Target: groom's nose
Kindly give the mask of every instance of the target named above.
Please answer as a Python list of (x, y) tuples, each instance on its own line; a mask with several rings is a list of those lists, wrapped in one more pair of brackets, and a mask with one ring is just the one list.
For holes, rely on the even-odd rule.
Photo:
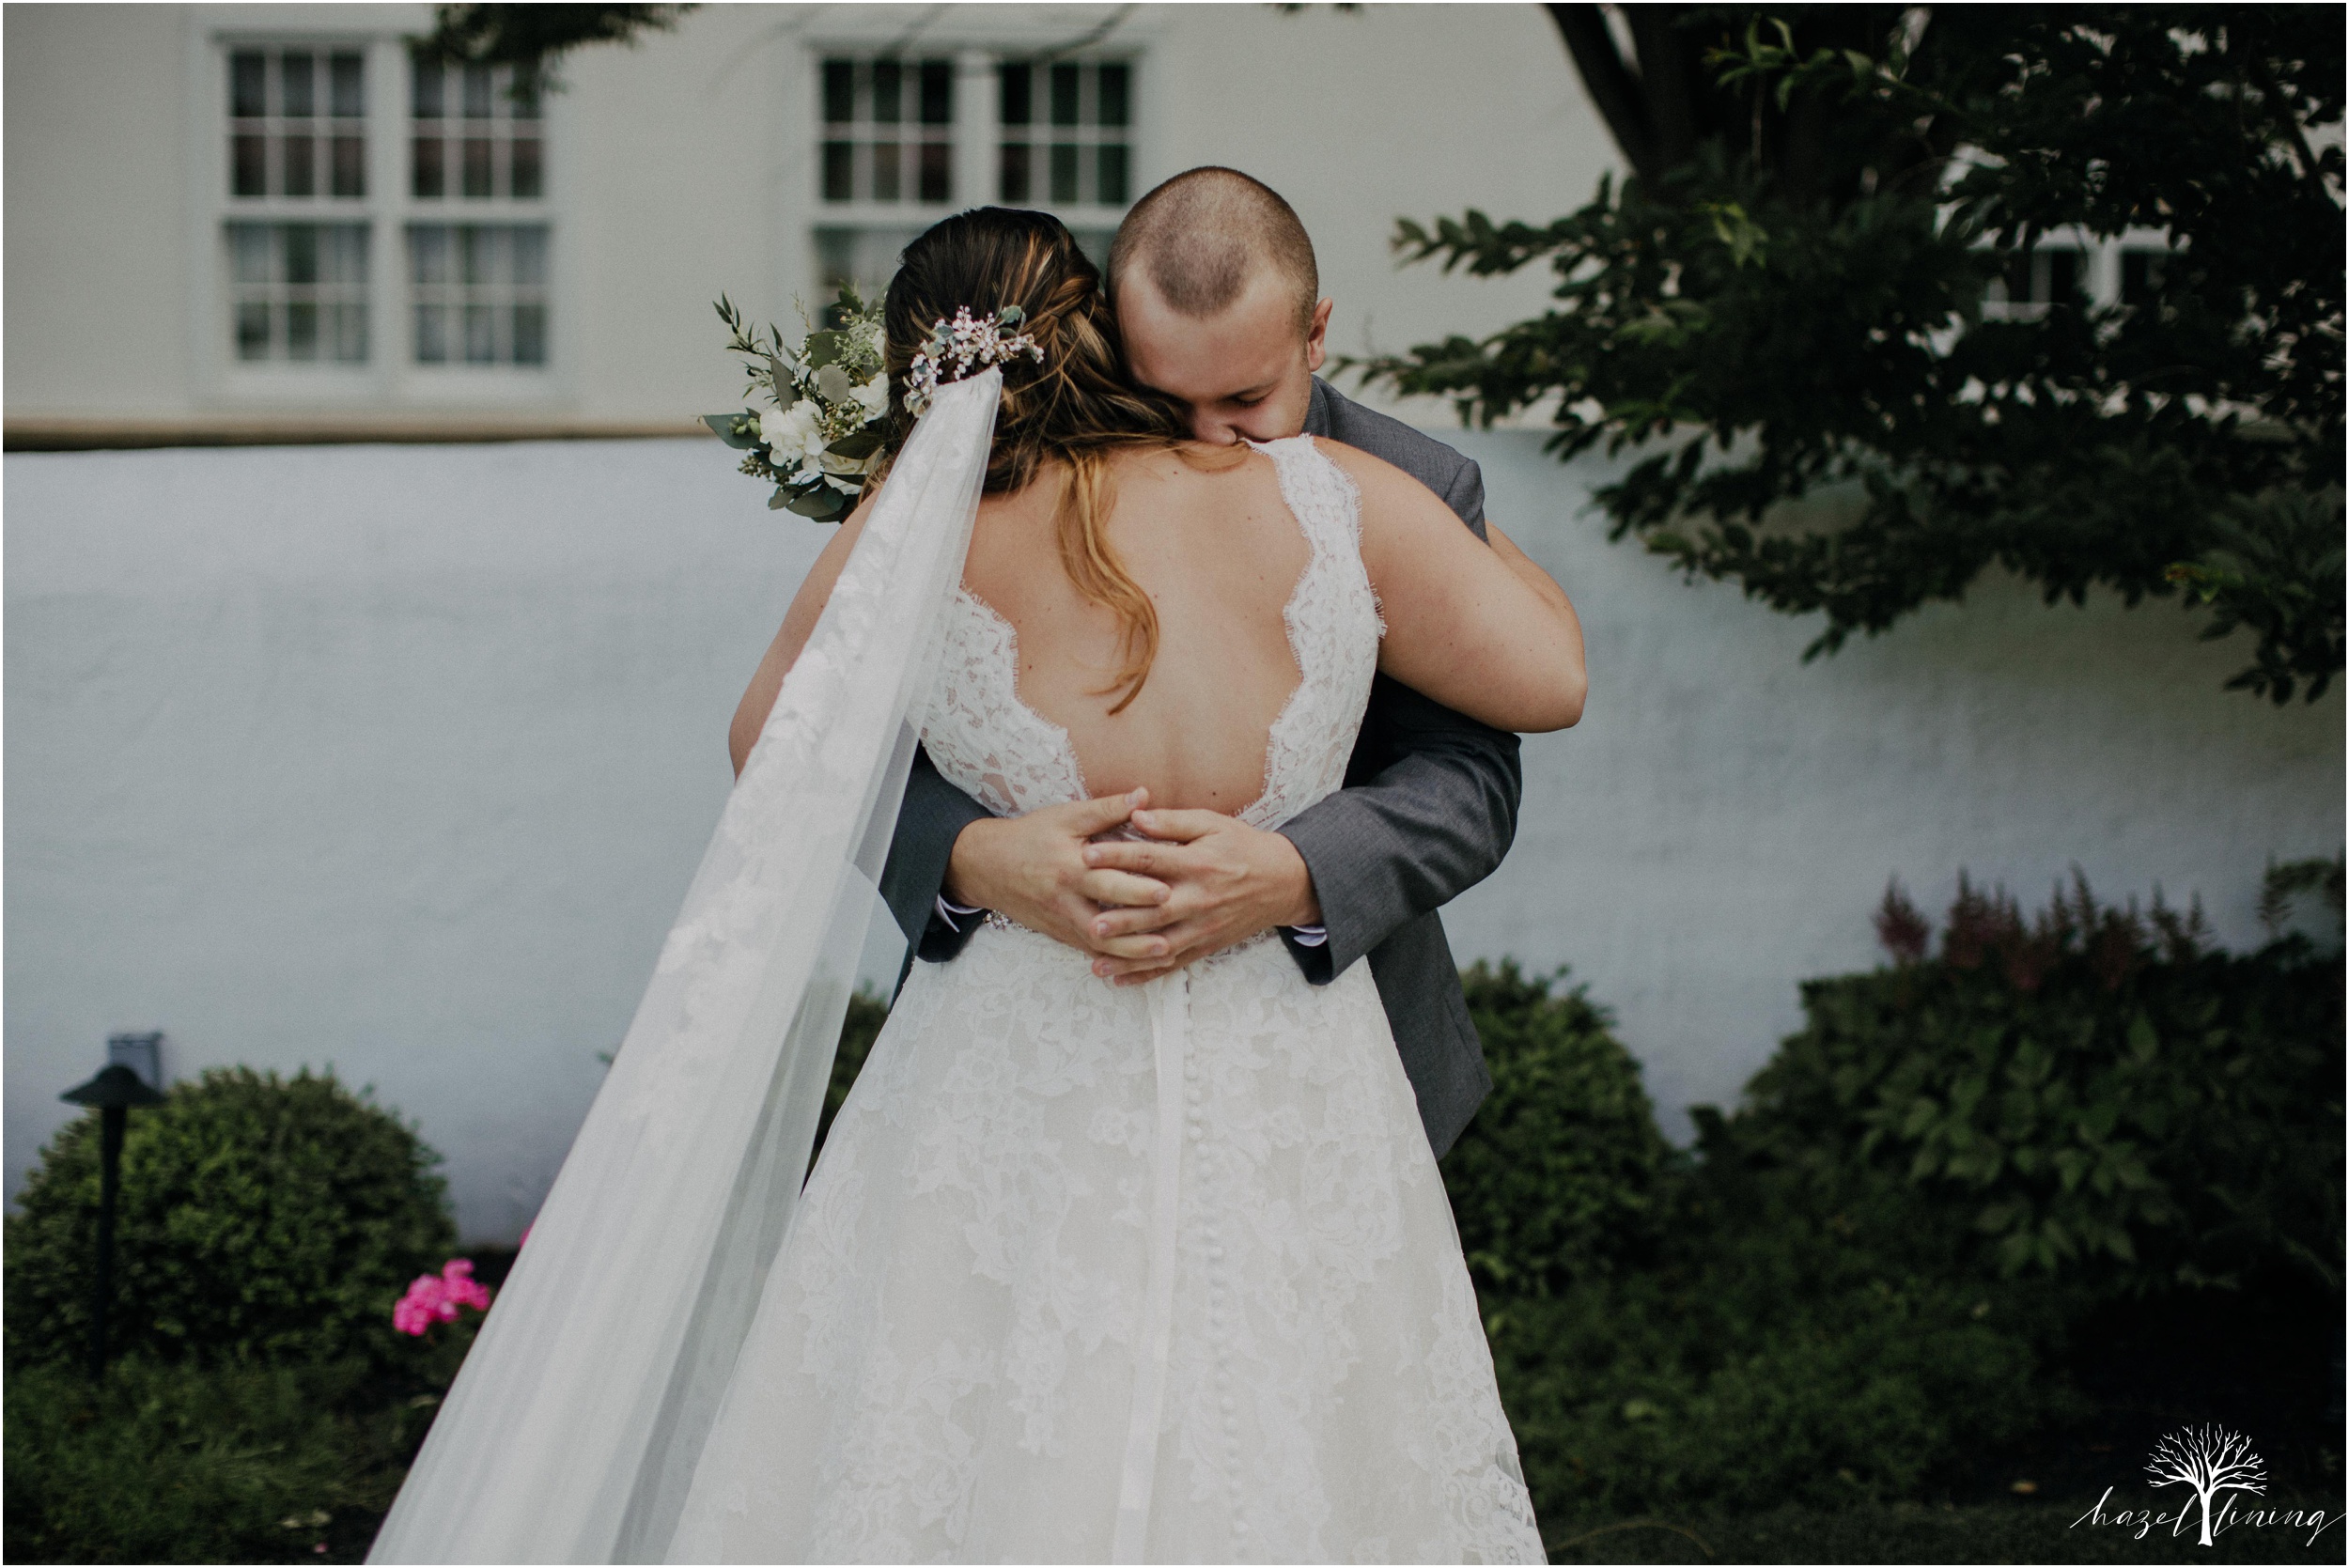
[(1194, 408), (1191, 413), (1191, 423), (1194, 438), (1201, 442), (1210, 444), (1237, 444), (1249, 438), (1230, 419), (1211, 412), (1204, 412)]
[(1257, 407), (1236, 411), (1206, 408), (1192, 404), (1190, 417), (1195, 440), (1206, 444), (1239, 444), (1248, 441), (1265, 442), (1296, 432), (1276, 428), (1280, 417), (1268, 408)]

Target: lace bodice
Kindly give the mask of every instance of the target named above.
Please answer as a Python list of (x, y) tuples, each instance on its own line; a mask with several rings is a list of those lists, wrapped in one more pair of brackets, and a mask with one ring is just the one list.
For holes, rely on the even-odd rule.
[[(1256, 445), (1276, 466), (1282, 496), (1308, 541), (1311, 556), (1283, 610), (1286, 632), (1301, 678), (1268, 730), (1264, 790), (1237, 815), (1252, 826), (1272, 830), (1339, 788), (1363, 716), (1384, 629), (1360, 554), (1360, 495), (1351, 480), (1306, 435)], [(957, 587), (950, 604), (941, 672), (923, 715), (923, 742), (942, 775), (998, 815), (1009, 815), (1087, 798), (1088, 791), (1067, 731), (1028, 706), (1017, 692), (1018, 655), (1015, 628), (978, 598)]]

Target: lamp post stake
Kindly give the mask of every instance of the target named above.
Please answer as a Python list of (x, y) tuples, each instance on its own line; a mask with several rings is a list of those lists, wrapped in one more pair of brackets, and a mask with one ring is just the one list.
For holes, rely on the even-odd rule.
[[(62, 1100), (101, 1110), (101, 1188), (89, 1366), (93, 1380), (102, 1378), (107, 1348), (107, 1322), (111, 1301), (116, 1215), (119, 1189), (119, 1169), (130, 1107), (162, 1105), (165, 1097), (127, 1063), (117, 1060), (86, 1082), (62, 1094)], [(143, 1049), (151, 1063), (158, 1036), (117, 1036), (128, 1055)]]
[(101, 1109), (101, 1201), (98, 1223), (95, 1294), (91, 1313), (90, 1375), (94, 1380), (102, 1378), (107, 1348), (107, 1322), (112, 1295), (115, 1228), (119, 1185), (120, 1157), (127, 1126), (127, 1106), (110, 1105)]

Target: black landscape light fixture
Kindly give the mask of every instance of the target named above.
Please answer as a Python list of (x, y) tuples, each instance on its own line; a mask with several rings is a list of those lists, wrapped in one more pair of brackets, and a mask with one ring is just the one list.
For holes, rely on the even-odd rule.
[(106, 1325), (111, 1297), (115, 1220), (119, 1183), (119, 1166), (129, 1108), (162, 1104), (165, 1097), (160, 1091), (160, 1033), (114, 1035), (108, 1040), (110, 1063), (88, 1081), (60, 1095), (66, 1102), (100, 1110), (101, 1118), (101, 1193), (90, 1351), (90, 1374), (94, 1380), (102, 1377), (106, 1353)]

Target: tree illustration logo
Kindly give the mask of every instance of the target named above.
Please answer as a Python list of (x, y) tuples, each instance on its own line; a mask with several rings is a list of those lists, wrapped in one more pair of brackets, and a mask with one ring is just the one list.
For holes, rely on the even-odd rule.
[(2250, 1447), (2248, 1437), (2213, 1423), (2170, 1434), (2160, 1441), (2145, 1467), (2158, 1488), (2181, 1483), (2192, 1488), (2201, 1511), (2200, 1545), (2206, 1547), (2214, 1545), (2213, 1520), (2221, 1513), (2220, 1500), (2229, 1490), (2263, 1497), (2267, 1485), (2263, 1462)]

